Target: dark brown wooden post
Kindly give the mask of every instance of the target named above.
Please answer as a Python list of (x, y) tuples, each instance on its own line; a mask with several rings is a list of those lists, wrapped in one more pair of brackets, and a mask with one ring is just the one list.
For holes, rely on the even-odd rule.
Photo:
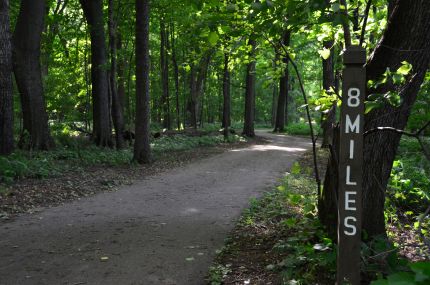
[(362, 180), (363, 158), (364, 103), (366, 82), (366, 69), (363, 67), (366, 61), (366, 50), (358, 46), (349, 46), (344, 54), (343, 89), (342, 96), (340, 141), (339, 170), (339, 196), (338, 247), (337, 270), (337, 285), (345, 284), (360, 285), (360, 261), (362, 206)]

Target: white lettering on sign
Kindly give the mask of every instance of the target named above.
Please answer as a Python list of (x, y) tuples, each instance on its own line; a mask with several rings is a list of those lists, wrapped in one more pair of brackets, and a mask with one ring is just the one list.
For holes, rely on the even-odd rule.
[[(360, 114), (356, 115), (357, 116), (351, 118), (350, 114), (345, 114), (345, 134), (360, 134), (361, 130), (360, 121)], [(347, 106), (354, 108), (359, 107), (361, 103), (360, 96), (361, 94), (360, 89), (354, 87), (348, 89), (347, 96)], [(357, 218), (353, 216), (348, 216), (344, 218), (344, 234), (349, 236), (353, 236), (357, 234), (357, 230), (356, 226)], [(356, 199), (357, 191), (345, 191), (345, 197), (344, 204), (345, 210), (350, 211), (357, 211), (356, 204)], [(345, 183), (349, 186), (356, 186), (358, 182), (352, 181), (351, 174), (351, 164), (346, 165), (346, 179)], [(356, 148), (354, 139), (349, 139), (349, 159), (354, 160), (356, 156), (355, 153)]]
[(352, 159), (354, 158), (354, 148), (355, 142), (354, 140), (350, 140), (350, 153), (349, 158)]
[(360, 94), (360, 90), (357, 88), (350, 88), (348, 91), (348, 99), (347, 103), (349, 107), (358, 107), (360, 104), (360, 98), (359, 100)]
[(358, 193), (354, 191), (346, 191), (345, 194), (345, 209), (347, 210), (356, 211), (356, 207), (352, 205), (356, 203), (355, 198), (354, 199), (350, 199), (350, 196), (355, 195)]
[(358, 134), (360, 131), (360, 115), (357, 115), (356, 119), (355, 119), (354, 123), (352, 123), (349, 115), (346, 115), (346, 119), (345, 130), (346, 133), (352, 133), (354, 132)]
[(351, 168), (348, 164), (346, 167), (346, 185), (355, 185), (353, 186), (357, 185), (357, 183), (352, 181), (351, 180)]
[(355, 222), (358, 220), (355, 217), (349, 216), (344, 218), (344, 224), (345, 228), (349, 229), (351, 231), (345, 230), (344, 231), (345, 235), (354, 236), (356, 233), (356, 227), (353, 223), (352, 225), (351, 222)]

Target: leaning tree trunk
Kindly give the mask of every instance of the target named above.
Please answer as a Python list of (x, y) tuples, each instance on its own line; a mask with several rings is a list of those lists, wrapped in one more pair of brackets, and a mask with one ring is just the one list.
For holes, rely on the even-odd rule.
[(10, 34), (9, 4), (9, 0), (1, 0), (0, 3), (0, 88), (0, 155), (8, 155), (14, 150), (13, 129), (13, 96), (12, 73), (12, 52)]
[(223, 120), (222, 120), (224, 139), (228, 139), (229, 134), (230, 120), (230, 103), (231, 105), (230, 98), (230, 73), (228, 65), (229, 63), (229, 56), (226, 52), (224, 55), (224, 63), (223, 84), (223, 99), (224, 97), (223, 104)]
[(150, 67), (149, 44), (149, 27), (150, 9), (149, 0), (136, 0), (136, 111), (134, 156), (134, 160), (140, 163), (147, 163), (151, 162), (150, 135), (150, 91), (149, 87), (150, 82), (149, 73)]
[[(367, 65), (367, 80), (375, 81), (381, 78), (387, 67), (396, 71), (405, 60), (414, 66), (405, 84), (401, 86), (395, 86), (389, 83), (377, 90), (369, 91), (382, 94), (389, 91), (397, 91), (403, 100), (401, 106), (397, 108), (389, 105), (371, 112), (365, 116), (365, 131), (382, 126), (392, 127), (403, 130), (407, 123), (410, 113), (411, 107), (415, 102), (430, 62), (430, 1), (426, 0), (411, 1), (407, 0), (398, 0), (394, 7), (382, 39), (378, 44)], [(384, 208), (385, 190), (400, 140), (400, 134), (385, 132), (376, 132), (364, 137), (364, 146), (363, 201), (363, 227), (370, 236), (385, 234)]]
[(109, 29), (109, 41), (110, 49), (111, 65), (109, 77), (110, 83), (110, 92), (112, 99), (112, 119), (115, 130), (116, 142), (116, 147), (118, 150), (124, 148), (124, 123), (123, 106), (120, 97), (117, 78), (118, 69), (117, 60), (117, 32), (116, 23), (114, 17), (114, 0), (109, 0), (109, 6), (108, 11), (109, 17), (109, 21), (108, 25)]
[(48, 116), (46, 112), (40, 60), (41, 39), (44, 26), (44, 20), (46, 9), (45, 0), (22, 0), (20, 10), (13, 37), (13, 65), (16, 83), (21, 97), (21, 101), (24, 126), (24, 132), (21, 137), (20, 142), (20, 147), (35, 149), (47, 150), (53, 147), (54, 143), (50, 135), (48, 123)]
[[(333, 138), (333, 128), (336, 118), (336, 101), (330, 108), (327, 113), (323, 115), (323, 119), (321, 125), (323, 132), (322, 148), (327, 148), (331, 142)], [(335, 89), (334, 64), (334, 53), (331, 49), (330, 55), (327, 59), (323, 59), (322, 63), (323, 65), (323, 88), (327, 94), (331, 94), (331, 88)], [(324, 47), (328, 49), (332, 48), (334, 41), (324, 41)]]
[(111, 133), (109, 99), (108, 75), (106, 70), (107, 62), (108, 62), (105, 41), (104, 21), (103, 10), (103, 0), (80, 0), (86, 19), (90, 29), (91, 45), (91, 69), (92, 91), (93, 115), (93, 139), (97, 146), (112, 146)]
[(255, 51), (256, 43), (254, 39), (249, 39), (248, 44), (251, 48), (251, 52), (249, 54), (251, 61), (247, 64), (246, 78), (245, 101), (245, 109), (244, 120), (243, 135), (250, 137), (254, 137), (255, 135), (254, 127), (255, 111), (255, 71), (256, 63), (255, 59), (253, 59)]
[[(414, 66), (403, 86), (395, 86), (391, 81), (375, 90), (368, 90), (368, 94), (375, 93), (383, 94), (389, 91), (398, 92), (403, 102), (398, 108), (388, 104), (365, 115), (365, 131), (380, 127), (391, 127), (403, 130), (407, 123), (411, 108), (415, 102), (430, 62), (430, 1), (424, 0), (411, 1), (407, 0), (398, 0), (394, 6), (383, 36), (371, 56), (367, 66), (367, 80), (375, 81), (381, 78), (386, 69), (397, 70), (405, 60)], [(392, 132), (374, 132), (364, 137), (363, 202), (363, 228), (367, 233), (369, 237), (380, 235), (385, 235), (384, 204), (385, 200), (385, 193), (392, 166), (400, 140), (400, 135)], [(336, 177), (326, 177), (324, 191), (334, 191)], [(329, 171), (332, 166), (328, 164)], [(422, 36), (416, 37), (417, 34)]]
[[(277, 107), (276, 118), (274, 132), (284, 132), (284, 128), (286, 113), (285, 115), (288, 93), (288, 81), (289, 77), (288, 66), (288, 58), (284, 57), (282, 60), (285, 66), (284, 73), (280, 80), (279, 93)], [(283, 46), (289, 46), (291, 33), (288, 29), (284, 34), (283, 39)]]

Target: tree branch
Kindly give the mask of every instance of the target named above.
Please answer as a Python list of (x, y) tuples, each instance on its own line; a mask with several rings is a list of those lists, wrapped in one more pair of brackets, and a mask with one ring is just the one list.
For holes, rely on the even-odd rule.
[(365, 10), (365, 14), (362, 27), (360, 38), (360, 42), (359, 45), (362, 46), (364, 42), (365, 31), (366, 29), (368, 18), (372, 2), (372, 0), (368, 0), (366, 6)]

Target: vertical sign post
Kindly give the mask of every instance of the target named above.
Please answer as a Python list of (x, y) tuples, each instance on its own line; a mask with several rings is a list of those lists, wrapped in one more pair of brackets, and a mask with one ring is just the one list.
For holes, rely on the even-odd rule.
[(362, 204), (362, 184), (363, 150), (364, 106), (364, 102), (366, 86), (366, 72), (364, 66), (366, 59), (366, 51), (362, 47), (356, 46), (350, 46), (345, 52), (343, 57), (345, 67), (343, 71), (342, 103), (341, 110), (340, 140), (339, 161), (339, 171), (338, 236), (337, 281), (337, 285), (347, 284), (360, 285), (360, 258), (361, 236)]

